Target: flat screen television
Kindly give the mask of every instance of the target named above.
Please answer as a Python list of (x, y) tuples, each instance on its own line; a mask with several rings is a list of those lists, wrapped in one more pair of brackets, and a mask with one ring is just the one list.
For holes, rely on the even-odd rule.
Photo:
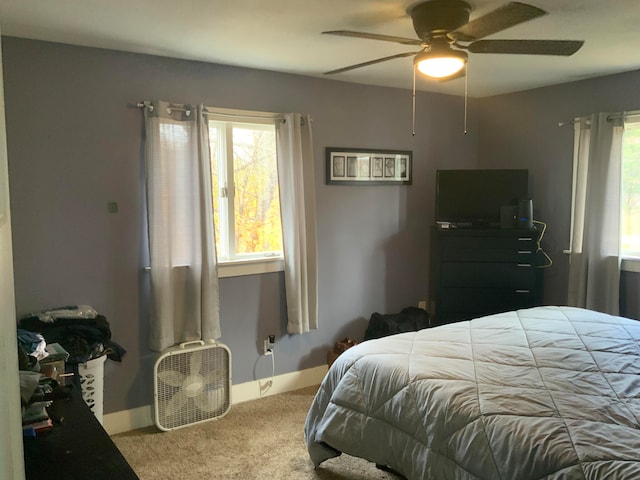
[(452, 223), (460, 227), (500, 228), (500, 206), (517, 206), (521, 200), (528, 200), (528, 169), (463, 169), (461, 170), (437, 170), (436, 175), (436, 221)]

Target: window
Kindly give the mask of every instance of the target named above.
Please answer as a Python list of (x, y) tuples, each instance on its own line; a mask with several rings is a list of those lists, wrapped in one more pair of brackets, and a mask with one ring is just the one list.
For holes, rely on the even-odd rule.
[(640, 116), (630, 116), (625, 121), (625, 128), (623, 136), (622, 157), (621, 208), (621, 255), (627, 258), (631, 257), (640, 259)]
[(281, 224), (277, 169), (275, 119), (271, 118), (227, 116), (209, 114), (209, 127), (215, 231), (218, 260), (221, 265), (232, 263), (256, 263), (282, 258), (282, 228)]

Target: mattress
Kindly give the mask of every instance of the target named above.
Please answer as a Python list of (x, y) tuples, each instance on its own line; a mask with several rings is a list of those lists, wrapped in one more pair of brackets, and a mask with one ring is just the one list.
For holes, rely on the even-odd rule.
[(555, 306), (514, 311), (363, 342), (342, 354), (328, 372), (310, 408), (305, 425), (305, 442), (314, 465), (345, 452), (393, 469), (409, 479), (623, 479), (640, 478), (640, 322), (583, 309)]

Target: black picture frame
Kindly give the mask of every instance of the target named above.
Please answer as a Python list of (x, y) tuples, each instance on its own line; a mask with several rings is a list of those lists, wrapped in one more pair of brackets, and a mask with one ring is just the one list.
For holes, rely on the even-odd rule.
[(326, 147), (326, 183), (332, 185), (356, 185), (360, 186), (373, 185), (412, 185), (412, 150), (397, 150), (333, 147)]

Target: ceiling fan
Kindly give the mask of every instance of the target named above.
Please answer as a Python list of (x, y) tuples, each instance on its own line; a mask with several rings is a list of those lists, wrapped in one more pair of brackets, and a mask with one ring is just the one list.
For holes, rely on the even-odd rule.
[(392, 42), (407, 45), (421, 46), (421, 50), (401, 53), (325, 72), (325, 74), (336, 74), (398, 58), (414, 56), (414, 66), (429, 78), (442, 81), (458, 78), (465, 75), (468, 56), (466, 51), (475, 53), (569, 56), (577, 52), (585, 41), (563, 40), (482, 40), (483, 38), (519, 24), (547, 14), (547, 12), (535, 6), (519, 2), (511, 2), (469, 22), (471, 6), (463, 0), (429, 0), (414, 5), (407, 10), (407, 14), (411, 17), (418, 39), (346, 30), (325, 31), (321, 33), (327, 34)]

